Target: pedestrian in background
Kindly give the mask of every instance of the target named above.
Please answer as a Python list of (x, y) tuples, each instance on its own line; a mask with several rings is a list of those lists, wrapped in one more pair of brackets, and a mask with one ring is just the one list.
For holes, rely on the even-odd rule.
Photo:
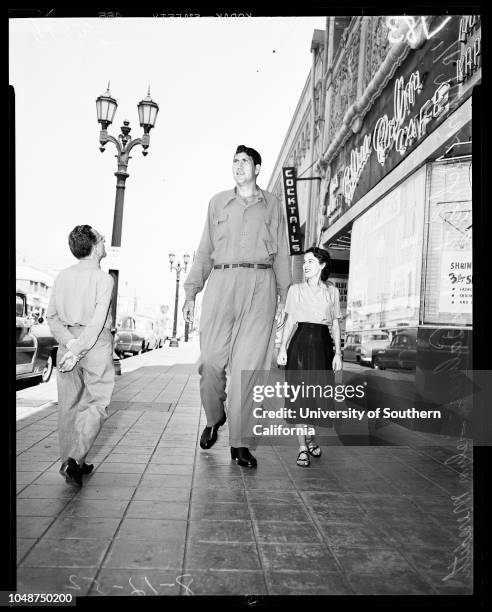
[[(288, 293), (285, 307), (286, 319), (282, 339), (277, 358), (278, 365), (286, 367), (286, 381), (291, 385), (314, 385), (314, 389), (320, 385), (324, 389), (327, 384), (333, 384), (333, 375), (327, 373), (342, 370), (340, 321), (341, 315), (338, 289), (333, 284), (325, 285), (330, 273), (330, 257), (328, 251), (314, 246), (305, 252), (303, 265), (305, 282), (291, 285)], [(330, 399), (304, 398), (299, 394), (298, 398), (291, 408), (294, 414), (285, 421), (301, 425), (331, 426), (331, 419), (301, 418), (300, 409), (314, 410), (332, 408)], [(319, 457), (322, 451), (313, 436), (299, 435), (299, 451), (296, 464), (304, 468), (310, 465), (309, 455)], [(328, 325), (332, 327), (333, 341), (330, 334)], [(292, 331), (296, 325), (295, 331), (291, 338)]]
[[(186, 299), (183, 309), (185, 321), (192, 322), (195, 296), (209, 279), (203, 300), (200, 324), (200, 392), (207, 422), (200, 439), (201, 448), (208, 449), (216, 442), (218, 429), (229, 418), (231, 457), (241, 466), (256, 467), (257, 461), (250, 451), (256, 444), (249, 425), (253, 409), (252, 397), (246, 391), (241, 399), (241, 372), (270, 369), (276, 327), (274, 321), (282, 317), (287, 291), (291, 283), (290, 259), (287, 241), (286, 222), (280, 201), (272, 194), (258, 187), (256, 180), (261, 168), (261, 156), (255, 149), (239, 145), (234, 156), (232, 170), (236, 185), (234, 189), (223, 191), (213, 196), (209, 204), (204, 231), (191, 269), (184, 284)], [(225, 410), (226, 367), (229, 373), (227, 416)], [(243, 383), (248, 389), (248, 384), (243, 375)]]
[(113, 343), (110, 307), (114, 285), (113, 278), (99, 267), (101, 259), (106, 256), (104, 237), (89, 225), (81, 225), (73, 228), (68, 241), (71, 252), (78, 259), (78, 263), (60, 272), (53, 286), (47, 313), (48, 326), (59, 344), (57, 357), (58, 417), (58, 427), (61, 461), (60, 472), (67, 482), (82, 486), (82, 475), (90, 473), (94, 467), (85, 463), (85, 459), (107, 416), (106, 409), (110, 402), (114, 386)]

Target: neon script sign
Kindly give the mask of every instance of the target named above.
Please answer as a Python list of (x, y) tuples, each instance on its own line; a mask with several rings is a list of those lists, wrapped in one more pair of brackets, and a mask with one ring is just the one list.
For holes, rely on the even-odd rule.
[[(427, 17), (423, 16), (416, 18), (412, 16), (389, 16), (386, 21), (386, 24), (389, 29), (388, 38), (389, 42), (393, 44), (405, 41), (412, 46), (419, 43), (423, 34), (424, 39), (429, 40), (434, 37), (437, 33), (441, 31), (446, 24), (451, 18), (450, 16), (444, 18), (442, 22), (437, 25), (433, 30), (429, 30), (427, 21)], [(408, 28), (407, 32), (403, 34), (404, 25)]]
[(421, 93), (423, 85), (419, 71), (414, 71), (405, 84), (404, 77), (396, 78), (394, 89), (393, 108), (393, 116), (390, 120), (386, 114), (379, 118), (371, 134), (366, 134), (361, 145), (350, 153), (350, 162), (343, 172), (343, 193), (348, 203), (351, 202), (362, 172), (370, 157), (372, 150), (376, 153), (378, 161), (383, 167), (390, 151), (394, 148), (400, 155), (404, 155), (410, 146), (425, 135), (427, 124), (431, 121), (449, 110), (449, 96), (450, 84), (446, 82), (440, 85), (435, 91), (432, 97), (423, 104), (418, 113), (408, 119), (416, 102), (417, 96)]
[(378, 161), (383, 166), (387, 156), (393, 146), (400, 155), (404, 155), (406, 151), (414, 142), (425, 135), (427, 124), (449, 109), (449, 96), (450, 84), (446, 82), (440, 85), (435, 91), (433, 96), (423, 104), (418, 114), (410, 118), (405, 126), (407, 118), (416, 102), (416, 95), (421, 93), (422, 85), (420, 74), (417, 70), (410, 77), (406, 85), (404, 85), (403, 76), (396, 80), (394, 94), (394, 116), (390, 120), (386, 114), (377, 121), (373, 134), (373, 147), (376, 152)]
[(480, 24), (480, 18), (476, 14), (463, 17), (460, 21), (459, 32), (459, 41), (463, 47), (456, 65), (457, 71), (456, 75), (458, 83), (462, 83), (471, 78), (480, 67), (481, 49), (481, 38), (477, 31)]

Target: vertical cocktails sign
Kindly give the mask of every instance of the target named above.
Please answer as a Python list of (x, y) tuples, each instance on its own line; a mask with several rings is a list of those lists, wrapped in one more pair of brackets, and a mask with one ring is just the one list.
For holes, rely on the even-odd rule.
[(282, 167), (284, 188), (286, 207), (288, 231), (290, 255), (293, 255), (302, 253), (302, 242), (300, 228), (300, 224), (297, 193), (297, 179), (295, 167)]

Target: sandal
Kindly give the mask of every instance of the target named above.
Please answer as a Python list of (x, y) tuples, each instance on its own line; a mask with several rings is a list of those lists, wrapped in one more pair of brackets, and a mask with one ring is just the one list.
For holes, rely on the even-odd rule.
[(310, 461), (308, 453), (306, 450), (301, 450), (298, 454), (296, 462), (298, 466), (303, 467), (307, 467), (310, 465)]
[(307, 435), (305, 439), (306, 441), (306, 445), (308, 449), (309, 454), (313, 455), (311, 456), (317, 457), (321, 456), (321, 449), (318, 444), (316, 444), (314, 440), (314, 436), (308, 437)]

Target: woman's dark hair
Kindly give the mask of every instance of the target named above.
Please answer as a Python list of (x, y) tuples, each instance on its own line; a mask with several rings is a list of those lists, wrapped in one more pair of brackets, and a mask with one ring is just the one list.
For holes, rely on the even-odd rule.
[(304, 252), (304, 254), (311, 253), (316, 257), (321, 264), (325, 263), (326, 264), (322, 270), (320, 277), (321, 281), (326, 281), (330, 274), (331, 263), (331, 259), (329, 253), (325, 250), (318, 247), (311, 247)]
[(70, 232), (68, 241), (71, 252), (78, 259), (80, 259), (89, 256), (92, 250), (93, 246), (97, 241), (96, 235), (92, 232), (92, 227), (88, 225), (78, 225)]

